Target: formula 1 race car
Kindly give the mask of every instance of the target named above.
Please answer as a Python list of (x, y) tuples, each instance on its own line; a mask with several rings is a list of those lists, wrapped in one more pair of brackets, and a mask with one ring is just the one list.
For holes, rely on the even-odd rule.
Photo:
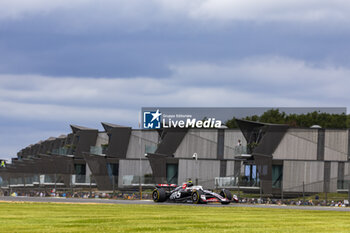
[(232, 195), (228, 190), (224, 189), (221, 190), (220, 194), (207, 190), (205, 190), (200, 186), (195, 186), (190, 182), (186, 182), (181, 186), (177, 186), (173, 184), (158, 184), (152, 193), (152, 197), (154, 202), (163, 202), (167, 201), (178, 202), (190, 203), (199, 204), (205, 204), (211, 202), (219, 202), (222, 204), (228, 204), (233, 201), (234, 202), (238, 202), (238, 199), (236, 195)]

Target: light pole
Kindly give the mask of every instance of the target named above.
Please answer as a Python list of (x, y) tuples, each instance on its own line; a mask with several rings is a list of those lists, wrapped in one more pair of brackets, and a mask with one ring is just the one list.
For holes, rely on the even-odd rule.
[(142, 186), (141, 182), (142, 168), (142, 163), (141, 159), (143, 152), (142, 154), (141, 138), (142, 133), (142, 129), (141, 128), (139, 139), (140, 152), (139, 169), (140, 173), (139, 178), (139, 186), (140, 196), (140, 200), (142, 200)]
[(194, 153), (192, 157), (195, 161), (196, 173), (195, 182), (197, 186), (198, 184), (199, 169), (198, 164), (198, 157), (197, 153)]

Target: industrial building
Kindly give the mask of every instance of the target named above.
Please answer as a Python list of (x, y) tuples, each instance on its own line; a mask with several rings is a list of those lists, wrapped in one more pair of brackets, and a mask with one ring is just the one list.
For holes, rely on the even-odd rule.
[(350, 145), (349, 129), (293, 128), (289, 126), (237, 120), (240, 129), (216, 128), (203, 129), (193, 128), (166, 128), (153, 130), (132, 128), (103, 122), (104, 132), (71, 124), (72, 133), (50, 138), (27, 147), (18, 152), (17, 158), (13, 158), (12, 162), (0, 167), (1, 188), (48, 187), (64, 188), (77, 187), (92, 187), (102, 190), (124, 189), (141, 185), (145, 187), (150, 187), (157, 183), (172, 183), (179, 184), (190, 179), (208, 188), (228, 188), (268, 194), (307, 192), (339, 192), (348, 188), (350, 171), (349, 161)]

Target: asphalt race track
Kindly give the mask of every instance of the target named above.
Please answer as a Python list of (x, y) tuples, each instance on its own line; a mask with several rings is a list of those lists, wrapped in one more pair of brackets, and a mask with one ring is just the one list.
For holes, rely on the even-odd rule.
[[(65, 198), (43, 197), (11, 197), (5, 196), (7, 197), (0, 197), (0, 202), (44, 202), (49, 203), (47, 202), (56, 203), (82, 203), (105, 204), (137, 204), (160, 205), (192, 205), (194, 204), (174, 203), (155, 203), (150, 200), (121, 200), (99, 199), (94, 199), (72, 198)], [(216, 204), (211, 203), (206, 205), (195, 205), (202, 207), (220, 207), (231, 208), (238, 207), (261, 208), (286, 209), (312, 210), (331, 211), (350, 211), (350, 208), (340, 207), (333, 207), (311, 206), (298, 206), (276, 205), (261, 205), (243, 204), (239, 204), (233, 203), (228, 205)]]

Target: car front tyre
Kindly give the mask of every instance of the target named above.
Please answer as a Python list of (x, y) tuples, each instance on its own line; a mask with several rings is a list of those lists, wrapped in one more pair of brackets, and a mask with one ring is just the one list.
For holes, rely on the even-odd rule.
[(231, 192), (225, 189), (223, 189), (220, 193), (221, 196), (229, 200), (227, 201), (220, 202), (223, 204), (228, 204), (230, 203), (232, 199), (232, 195)]
[(202, 192), (200, 190), (196, 190), (192, 192), (192, 197), (191, 195), (192, 201), (195, 205), (196, 204), (200, 204), (201, 202), (201, 198)]

